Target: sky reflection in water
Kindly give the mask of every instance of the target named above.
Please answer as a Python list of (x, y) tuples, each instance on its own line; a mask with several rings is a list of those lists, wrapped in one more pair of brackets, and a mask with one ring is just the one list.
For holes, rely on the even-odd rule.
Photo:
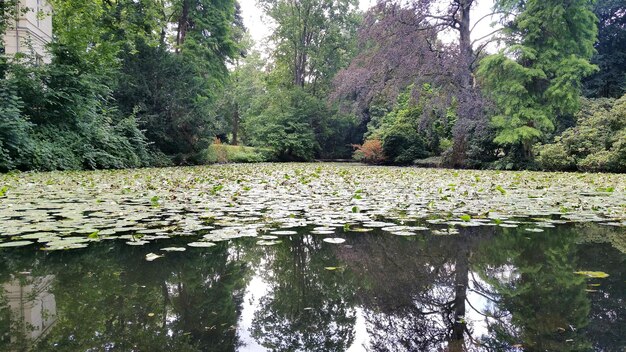
[[(622, 351), (626, 346), (626, 234), (623, 228), (578, 224), (547, 228), (543, 233), (531, 233), (519, 228), (477, 227), (462, 229), (459, 235), (434, 235), (427, 233), (409, 237), (396, 236), (376, 230), (366, 233), (345, 233), (339, 228), (334, 236), (346, 238), (345, 244), (325, 243), (322, 239), (331, 235), (310, 235), (310, 229), (300, 229), (297, 235), (279, 237), (282, 243), (271, 246), (258, 246), (254, 237), (222, 242), (212, 248), (188, 248), (183, 252), (170, 252), (152, 262), (145, 261), (145, 254), (192, 241), (192, 237), (158, 241), (142, 246), (127, 246), (121, 241), (104, 241), (84, 249), (46, 253), (28, 247), (0, 250), (0, 350), (73, 351), (95, 350), (136, 351), (488, 351), (569, 351), (573, 350)], [(601, 271), (610, 275), (605, 278), (589, 278), (576, 271)]]

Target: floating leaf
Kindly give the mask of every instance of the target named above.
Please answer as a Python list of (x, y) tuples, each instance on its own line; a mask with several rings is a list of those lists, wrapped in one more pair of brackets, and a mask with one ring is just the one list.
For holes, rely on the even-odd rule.
[(607, 273), (599, 271), (578, 271), (573, 273), (585, 276), (589, 278), (605, 278), (609, 276)]
[(296, 235), (297, 233), (297, 231), (287, 230), (279, 230), (270, 232), (272, 235), (286, 236), (287, 235)]
[(153, 261), (164, 256), (161, 255), (158, 255), (154, 253), (148, 253), (145, 257), (146, 260), (149, 261)]
[(359, 227), (355, 228), (350, 228), (349, 231), (352, 232), (357, 232), (361, 233), (373, 231), (375, 229), (371, 228), (366, 228)]
[(186, 245), (190, 247), (205, 248), (212, 247), (216, 245), (215, 243), (211, 242), (191, 242)]
[(0, 248), (13, 247), (18, 247), (25, 246), (35, 243), (31, 241), (14, 241), (10, 242), (0, 243)]
[(261, 240), (256, 242), (257, 245), (268, 246), (274, 245), (282, 243), (282, 241), (278, 240)]
[(161, 251), (170, 252), (179, 252), (186, 251), (186, 248), (182, 247), (165, 247), (160, 249)]
[(1, 188), (0, 189), (0, 197), (4, 197), (6, 194), (9, 188), (7, 185), (5, 185)]
[(345, 242), (346, 240), (342, 238), (324, 238), (323, 241), (328, 243), (335, 244), (340, 244)]

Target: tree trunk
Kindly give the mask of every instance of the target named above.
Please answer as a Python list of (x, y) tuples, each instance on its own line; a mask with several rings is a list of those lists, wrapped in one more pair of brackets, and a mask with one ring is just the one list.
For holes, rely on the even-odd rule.
[(461, 70), (461, 83), (462, 89), (468, 89), (472, 87), (471, 65), (473, 56), (473, 51), (470, 38), (470, 10), (473, 0), (459, 0), (459, 6), (458, 21), (460, 38), (459, 40), (460, 58), (462, 65)]
[(176, 48), (175, 50), (177, 54), (182, 51), (182, 46), (185, 40), (186, 35), (189, 24), (189, 9), (190, 5), (189, 0), (183, 0), (182, 4), (183, 6), (180, 18), (179, 17), (178, 25), (176, 41)]
[(448, 350), (451, 352), (460, 352), (464, 351), (464, 344), (465, 346), (464, 336), (466, 329), (466, 308), (465, 303), (467, 296), (467, 290), (469, 282), (469, 259), (470, 251), (467, 243), (463, 242), (457, 253), (455, 269), (455, 289), (454, 312), (454, 320), (452, 328), (452, 332)]

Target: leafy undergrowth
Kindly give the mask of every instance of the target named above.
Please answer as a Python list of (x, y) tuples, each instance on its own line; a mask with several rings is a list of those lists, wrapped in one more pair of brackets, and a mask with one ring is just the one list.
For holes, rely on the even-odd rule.
[(219, 143), (215, 143), (210, 145), (207, 151), (207, 163), (248, 163), (269, 162), (275, 160), (275, 154), (270, 148), (260, 148), (240, 146), (227, 145)]
[(458, 226), (484, 226), (523, 227), (532, 232), (541, 232), (543, 228), (566, 222), (597, 222), (609, 226), (626, 227), (626, 175), (526, 172), (464, 171), (316, 163), (304, 164), (232, 164), (197, 167), (79, 172), (28, 173), (0, 175), (0, 184), (5, 193), (0, 198), (0, 247), (35, 245), (46, 250), (82, 248), (92, 241), (122, 239), (132, 246), (174, 236), (203, 236), (193, 244), (198, 247), (209, 246), (212, 242), (246, 236), (259, 236), (265, 246), (277, 237), (291, 235), (289, 228), (313, 226), (312, 233), (335, 238), (340, 231), (366, 232), (368, 228), (379, 227), (394, 235), (410, 236), (427, 231), (437, 235), (456, 235)]

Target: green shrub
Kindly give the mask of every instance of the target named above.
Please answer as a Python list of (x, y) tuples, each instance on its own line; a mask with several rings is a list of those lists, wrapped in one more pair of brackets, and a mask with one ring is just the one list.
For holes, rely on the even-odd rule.
[(563, 145), (557, 143), (543, 146), (539, 151), (537, 157), (536, 161), (545, 169), (553, 170), (558, 171), (564, 171), (571, 170), (575, 168), (575, 161), (573, 156), (569, 155), (567, 151)]
[(208, 147), (206, 155), (207, 155), (206, 159), (208, 163), (226, 163), (230, 162), (235, 163), (246, 163), (267, 162), (277, 160), (272, 149), (225, 145), (220, 143), (214, 143)]
[(430, 156), (425, 139), (415, 130), (410, 127), (412, 126), (395, 125), (393, 128), (387, 131), (383, 138), (383, 152), (393, 163), (406, 165), (411, 164), (417, 159), (421, 159)]
[(577, 125), (564, 131), (561, 136), (556, 138), (554, 143), (540, 146), (536, 149), (538, 166), (546, 170), (561, 170), (576, 169), (582, 171), (598, 172), (602, 171), (615, 172), (626, 172), (626, 95), (618, 99), (583, 99), (583, 109), (577, 114)]

